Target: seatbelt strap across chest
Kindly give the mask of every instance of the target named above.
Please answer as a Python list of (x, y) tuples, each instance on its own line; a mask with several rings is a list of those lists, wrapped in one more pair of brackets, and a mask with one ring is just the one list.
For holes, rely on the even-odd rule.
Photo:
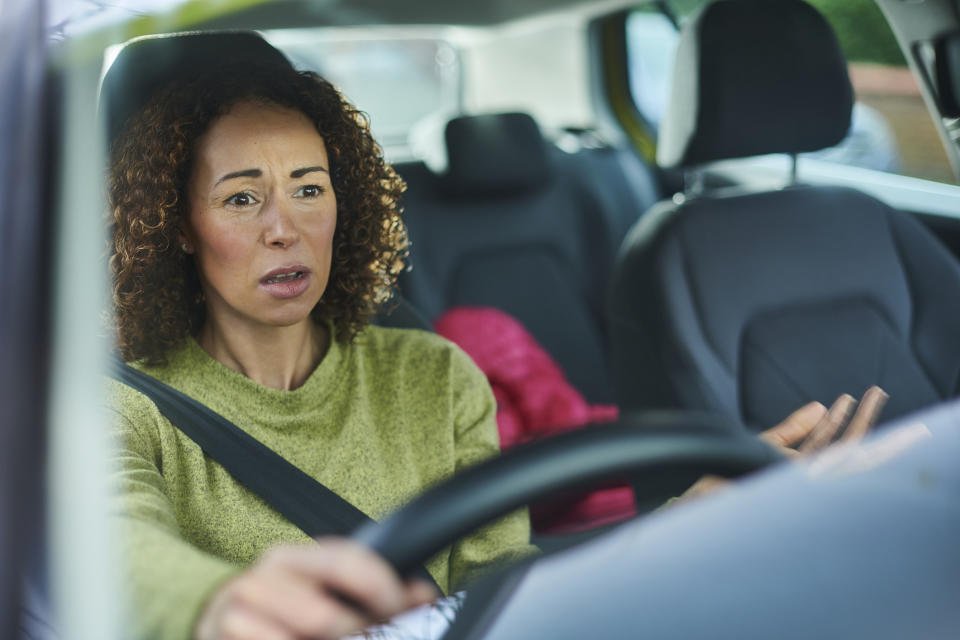
[[(272, 507), (311, 537), (330, 535), (348, 535), (359, 526), (372, 520), (369, 516), (225, 418), (194, 399), (148, 375), (114, 358), (111, 373), (112, 377), (149, 397), (170, 422), (199, 445), (204, 452), (227, 470), (239, 483), (262, 498)], [(438, 586), (424, 567), (419, 567), (413, 574)]]

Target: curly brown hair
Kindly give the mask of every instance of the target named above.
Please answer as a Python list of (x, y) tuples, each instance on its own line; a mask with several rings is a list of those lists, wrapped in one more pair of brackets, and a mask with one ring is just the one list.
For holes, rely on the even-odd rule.
[(167, 351), (201, 328), (206, 311), (194, 260), (178, 249), (178, 234), (189, 213), (187, 189), (196, 143), (215, 120), (239, 102), (256, 101), (296, 109), (311, 119), (326, 145), (337, 204), (337, 218), (330, 275), (325, 293), (311, 314), (316, 321), (333, 320), (337, 341), (348, 342), (366, 325), (382, 303), (389, 299), (407, 257), (407, 232), (400, 218), (399, 199), (405, 185), (383, 158), (381, 149), (371, 136), (367, 116), (349, 104), (331, 84), (315, 74), (275, 65), (261, 68), (245, 65), (225, 68), (168, 86), (128, 123), (111, 148), (109, 178), (112, 248), (110, 264), (114, 279), (113, 296), (119, 353), (125, 360), (144, 359), (151, 364), (164, 364)]

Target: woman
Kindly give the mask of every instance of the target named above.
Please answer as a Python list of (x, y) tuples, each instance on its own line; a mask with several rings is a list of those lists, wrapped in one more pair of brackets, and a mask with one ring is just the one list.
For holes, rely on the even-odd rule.
[[(109, 185), (112, 211), (114, 294), (118, 346), (124, 359), (218, 412), (373, 517), (382, 516), (426, 487), (498, 451), (494, 401), (483, 376), (458, 348), (430, 333), (367, 326), (404, 265), (407, 243), (397, 204), (403, 184), (384, 163), (363, 117), (322, 78), (276, 65), (260, 68), (243, 65), (175, 84), (160, 93), (113, 144)], [(431, 599), (434, 590), (420, 582), (403, 583), (377, 558), (341, 539), (306, 545), (311, 539), (238, 484), (160, 414), (149, 399), (117, 383), (111, 394), (118, 421), (120, 505), (137, 635), (163, 637), (334, 638)], [(490, 526), (429, 561), (428, 568), (440, 588), (448, 590), (480, 566), (529, 552), (526, 515), (520, 511)]]
[[(385, 164), (363, 118), (324, 80), (279, 64), (264, 68), (246, 64), (174, 83), (134, 117), (112, 148), (110, 175), (116, 337), (123, 359), (217, 411), (374, 518), (383, 515), (424, 488), (497, 451), (494, 401), (484, 377), (460, 350), (430, 333), (368, 327), (368, 320), (387, 297), (404, 262), (407, 244), (397, 205), (403, 184)], [(135, 635), (162, 638), (335, 638), (428, 600), (436, 594), (421, 582), (402, 583), (383, 562), (344, 539), (316, 543), (241, 486), (163, 417), (147, 398), (121, 384), (110, 389), (118, 426), (117, 480)], [(521, 511), (483, 529), (431, 560), (427, 567), (441, 588), (447, 591), (480, 566), (529, 552), (527, 520)], [(847, 397), (828, 414), (821, 405), (809, 405), (764, 436), (776, 445), (791, 445), (813, 432), (808, 442), (828, 442), (853, 405)], [(851, 433), (864, 432), (869, 416), (859, 415)], [(692, 492), (713, 486), (707, 479)]]

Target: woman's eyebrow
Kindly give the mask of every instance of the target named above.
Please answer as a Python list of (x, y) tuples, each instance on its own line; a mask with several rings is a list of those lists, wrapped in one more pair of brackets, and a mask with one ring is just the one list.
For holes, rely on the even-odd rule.
[(293, 178), (299, 178), (309, 173), (317, 171), (327, 172), (326, 168), (322, 166), (313, 166), (297, 169), (291, 172), (290, 177)]
[[(225, 181), (232, 179), (243, 177), (261, 177), (262, 171), (258, 169), (249, 169), (227, 173), (217, 180), (214, 187)], [(290, 173), (290, 178), (299, 178), (309, 173), (317, 171), (327, 172), (326, 168), (322, 166), (313, 166), (296, 169)]]
[(218, 179), (214, 186), (216, 186), (225, 181), (228, 180), (241, 177), (260, 177), (262, 174), (261, 170), (257, 169), (249, 169), (228, 173)]

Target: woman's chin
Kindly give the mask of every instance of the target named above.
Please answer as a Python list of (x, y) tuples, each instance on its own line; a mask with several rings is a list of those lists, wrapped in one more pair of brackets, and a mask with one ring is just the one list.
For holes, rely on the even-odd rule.
[(291, 327), (303, 324), (309, 321), (312, 311), (319, 302), (319, 296), (302, 296), (297, 298), (284, 301), (278, 305), (276, 300), (268, 304), (266, 309), (262, 309), (257, 318), (263, 326), (280, 328), (285, 327)]
[(299, 326), (306, 323), (310, 320), (311, 312), (314, 306), (310, 306), (302, 309), (286, 309), (281, 312), (272, 314), (264, 318), (264, 325), (278, 328)]
[(257, 314), (265, 325), (279, 327), (295, 326), (305, 322), (310, 318), (310, 314), (319, 302), (323, 291), (316, 292), (316, 287), (311, 287), (307, 290), (301, 292), (297, 295), (286, 298), (280, 298), (272, 296), (262, 301), (261, 313)]

